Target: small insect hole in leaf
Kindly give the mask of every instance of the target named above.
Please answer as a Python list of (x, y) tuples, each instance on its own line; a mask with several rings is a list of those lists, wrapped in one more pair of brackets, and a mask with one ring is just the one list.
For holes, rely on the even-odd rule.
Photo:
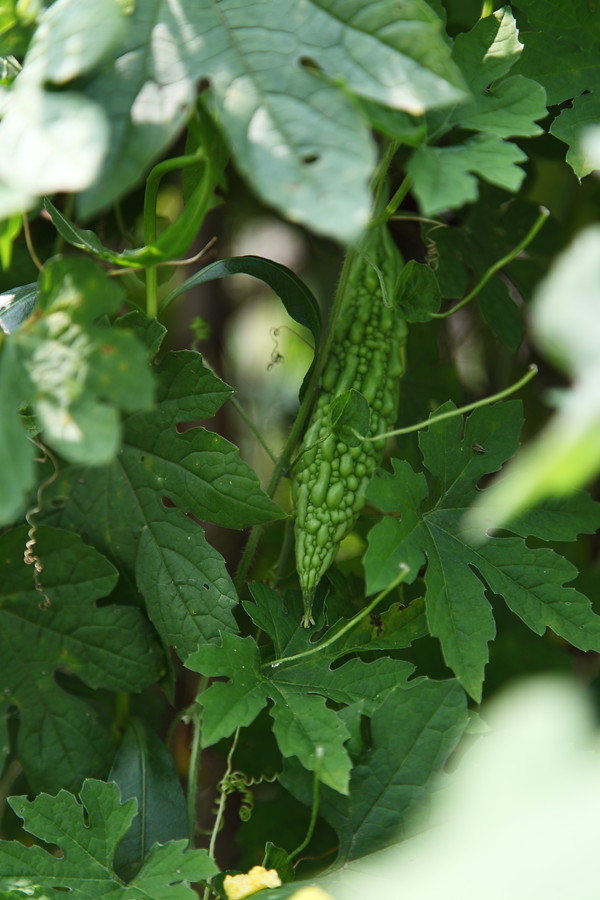
[(301, 67), (306, 69), (315, 73), (321, 73), (322, 69), (319, 65), (315, 60), (308, 56), (303, 56), (299, 58), (299, 63)]

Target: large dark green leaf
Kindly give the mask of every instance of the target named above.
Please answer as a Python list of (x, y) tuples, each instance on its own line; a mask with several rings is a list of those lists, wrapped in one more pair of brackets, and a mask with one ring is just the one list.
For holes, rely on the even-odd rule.
[(181, 784), (172, 759), (164, 744), (152, 729), (141, 719), (134, 719), (126, 732), (107, 780), (117, 782), (122, 802), (134, 797), (137, 802), (137, 811), (129, 830), (116, 847), (113, 866), (118, 875), (128, 882), (134, 878), (155, 843), (165, 844), (169, 841), (188, 837), (188, 829), (186, 805)]
[[(412, 826), (415, 811), (421, 809), (430, 789), (432, 780), (456, 745), (467, 723), (467, 713), (464, 693), (455, 681), (438, 682), (420, 680), (416, 683), (393, 690), (373, 715), (371, 721), (372, 746), (359, 759), (352, 772), (348, 796), (342, 796), (325, 787), (321, 788), (319, 811), (338, 833), (340, 844), (337, 861), (341, 863), (366, 855), (401, 840)], [(292, 760), (288, 763), (279, 781), (292, 793), (309, 805), (311, 794), (310, 780)]]
[(283, 511), (261, 490), (257, 475), (240, 457), (237, 448), (223, 438), (198, 426), (179, 432), (177, 424), (207, 419), (228, 399), (232, 390), (204, 366), (200, 355), (190, 350), (167, 354), (156, 370), (157, 395), (155, 408), (146, 413), (130, 415), (125, 421), (123, 447), (110, 467), (77, 467), (66, 471), (52, 488), (55, 497), (61, 497), (64, 507), (52, 518), (63, 526), (78, 531), (116, 563), (124, 579), (137, 586), (146, 600), (148, 614), (166, 643), (174, 647), (183, 660), (202, 642), (218, 640), (220, 631), (237, 631), (232, 609), (238, 599), (222, 556), (208, 544), (202, 528), (187, 513), (198, 519), (237, 529), (283, 517)]
[(34, 551), (43, 567), (39, 577), (50, 606), (36, 589), (32, 568), (22, 563), (28, 529), (24, 526), (4, 534), (0, 540), (0, 609), (1, 629), (0, 676), (6, 700), (20, 710), (20, 720), (16, 751), (34, 788), (75, 788), (86, 775), (107, 773), (113, 753), (108, 730), (95, 707), (80, 696), (66, 693), (56, 682), (56, 671), (67, 671), (92, 688), (136, 692), (157, 680), (162, 666), (160, 650), (151, 628), (138, 609), (113, 605), (96, 608), (94, 601), (109, 594), (117, 581), (117, 572), (107, 560), (75, 534), (42, 526), (37, 531)]

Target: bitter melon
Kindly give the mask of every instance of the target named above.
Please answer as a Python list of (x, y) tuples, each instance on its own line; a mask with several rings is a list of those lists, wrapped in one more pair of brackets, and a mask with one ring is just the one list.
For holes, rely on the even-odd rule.
[(295, 535), (296, 561), (304, 605), (303, 626), (313, 625), (312, 608), (315, 591), (322, 576), (333, 561), (340, 542), (351, 530), (364, 503), (364, 492), (376, 466), (381, 462), (385, 440), (361, 443), (351, 447), (331, 432), (330, 407), (335, 398), (352, 388), (361, 393), (367, 400), (370, 410), (369, 437), (390, 429), (395, 424), (399, 397), (399, 380), (404, 368), (403, 351), (406, 335), (406, 323), (394, 308), (394, 291), (403, 261), (386, 225), (369, 231), (354, 254), (329, 354), (323, 370), (319, 394), (300, 449), (293, 476), (292, 494), (296, 510)]

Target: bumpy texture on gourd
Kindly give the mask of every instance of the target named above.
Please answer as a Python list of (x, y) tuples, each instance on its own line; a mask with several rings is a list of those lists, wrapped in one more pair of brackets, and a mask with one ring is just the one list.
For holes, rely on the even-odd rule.
[(303, 626), (313, 625), (312, 608), (315, 590), (322, 576), (333, 561), (340, 542), (351, 530), (364, 503), (364, 492), (376, 466), (381, 462), (385, 440), (349, 446), (331, 433), (329, 408), (335, 398), (352, 388), (360, 392), (368, 402), (371, 412), (369, 435), (374, 436), (392, 428), (396, 421), (399, 396), (399, 379), (403, 372), (403, 350), (406, 334), (406, 323), (396, 312), (394, 305), (394, 290), (403, 260), (385, 225), (368, 233), (352, 265), (330, 352), (322, 375), (320, 392), (305, 435), (293, 476), (292, 493), (296, 510), (295, 536), (297, 568), (304, 601)]

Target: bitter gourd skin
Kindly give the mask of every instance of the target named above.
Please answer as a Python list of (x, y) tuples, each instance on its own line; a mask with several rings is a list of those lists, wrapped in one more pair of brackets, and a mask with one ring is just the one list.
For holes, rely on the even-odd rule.
[(365, 489), (383, 455), (385, 439), (349, 446), (332, 433), (329, 409), (336, 397), (353, 388), (365, 397), (370, 407), (369, 437), (391, 429), (396, 422), (399, 394), (399, 380), (403, 370), (406, 324), (394, 308), (395, 288), (403, 260), (386, 226), (382, 226), (367, 233), (353, 258), (329, 353), (322, 373), (320, 389), (299, 453), (293, 475), (292, 494), (296, 511), (295, 534), (296, 561), (304, 605), (303, 626), (313, 625), (312, 608), (315, 591), (322, 576), (332, 563), (342, 539), (350, 532), (364, 504)]

